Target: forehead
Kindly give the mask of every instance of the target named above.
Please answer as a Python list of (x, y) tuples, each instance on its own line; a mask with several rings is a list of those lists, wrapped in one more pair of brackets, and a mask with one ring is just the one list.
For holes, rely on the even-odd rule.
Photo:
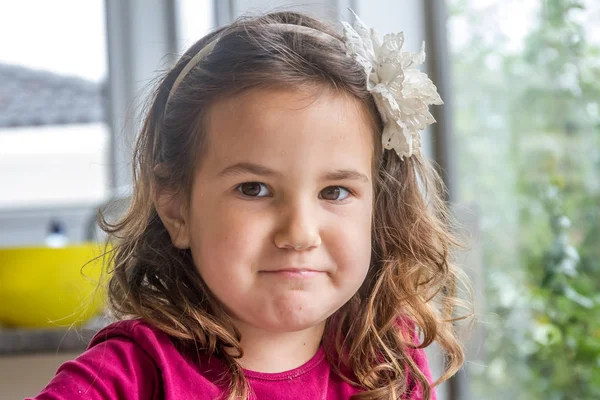
[(292, 170), (300, 164), (306, 172), (327, 167), (360, 169), (370, 176), (373, 153), (373, 129), (366, 106), (351, 96), (329, 90), (293, 90), (255, 89), (238, 96), (218, 101), (209, 108), (205, 121), (206, 136), (203, 160), (199, 163), (209, 169), (216, 169), (236, 162), (260, 162), (279, 170)]

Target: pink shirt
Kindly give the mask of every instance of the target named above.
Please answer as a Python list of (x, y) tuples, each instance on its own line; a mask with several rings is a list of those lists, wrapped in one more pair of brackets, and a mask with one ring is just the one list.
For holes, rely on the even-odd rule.
[[(76, 359), (62, 364), (52, 382), (34, 399), (41, 400), (107, 399), (188, 400), (215, 399), (224, 393), (225, 386), (217, 381), (224, 370), (224, 364), (218, 359), (195, 354), (184, 355), (177, 350), (168, 335), (140, 320), (116, 322), (97, 333), (84, 353)], [(361, 390), (346, 383), (333, 372), (322, 347), (310, 360), (300, 367), (281, 373), (262, 373), (244, 370), (245, 375), (255, 394), (254, 399), (282, 400), (287, 399), (317, 399), (330, 400), (347, 399)], [(415, 361), (431, 382), (431, 375), (424, 350), (413, 350), (412, 355)], [(423, 399), (422, 392), (408, 376), (409, 386), (413, 386), (412, 393), (405, 398), (412, 400)]]

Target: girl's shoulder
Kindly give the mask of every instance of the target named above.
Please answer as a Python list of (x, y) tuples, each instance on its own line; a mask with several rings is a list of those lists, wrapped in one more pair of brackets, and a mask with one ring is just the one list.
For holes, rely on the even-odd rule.
[(160, 334), (141, 321), (133, 320), (114, 323), (102, 329), (94, 336), (86, 351), (76, 358), (66, 362), (60, 366), (55, 376), (35, 399), (48, 399), (59, 400), (74, 399), (139, 398), (152, 399), (156, 393), (160, 392), (161, 381), (160, 374), (151, 346), (155, 344), (164, 343), (165, 338)]
[(87, 348), (86, 353), (102, 351), (104, 360), (109, 363), (126, 361), (137, 362), (151, 361), (152, 367), (160, 369), (161, 364), (172, 362), (182, 357), (169, 336), (164, 332), (140, 319), (132, 319), (115, 322), (103, 328), (94, 335)]
[(115, 398), (124, 399), (148, 399), (163, 398), (165, 378), (173, 373), (175, 367), (183, 375), (189, 371), (182, 367), (188, 364), (178, 351), (168, 335), (140, 320), (127, 320), (113, 323), (103, 328), (93, 337), (86, 351), (75, 359), (66, 362), (60, 366), (54, 378), (35, 399), (65, 400), (70, 399), (100, 399)]
[(165, 346), (171, 346), (171, 341), (168, 335), (141, 319), (132, 319), (130, 320), (121, 320), (110, 324), (98, 331), (91, 340), (87, 348), (88, 350), (105, 342), (110, 341), (118, 341), (130, 342), (145, 350), (152, 350), (156, 345)]

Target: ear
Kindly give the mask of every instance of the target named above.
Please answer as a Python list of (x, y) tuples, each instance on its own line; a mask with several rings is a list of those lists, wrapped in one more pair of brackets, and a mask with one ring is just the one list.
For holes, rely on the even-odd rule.
[(190, 247), (190, 236), (188, 218), (184, 200), (184, 194), (180, 192), (174, 193), (163, 190), (152, 188), (153, 200), (158, 214), (163, 224), (167, 230), (174, 246), (180, 249), (186, 249)]

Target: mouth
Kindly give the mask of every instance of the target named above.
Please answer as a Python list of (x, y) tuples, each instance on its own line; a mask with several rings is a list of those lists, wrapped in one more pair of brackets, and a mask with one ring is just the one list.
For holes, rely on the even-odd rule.
[(281, 268), (283, 269), (273, 270), (260, 271), (260, 273), (266, 276), (295, 279), (304, 279), (316, 277), (326, 273), (322, 271), (310, 269), (300, 268)]

